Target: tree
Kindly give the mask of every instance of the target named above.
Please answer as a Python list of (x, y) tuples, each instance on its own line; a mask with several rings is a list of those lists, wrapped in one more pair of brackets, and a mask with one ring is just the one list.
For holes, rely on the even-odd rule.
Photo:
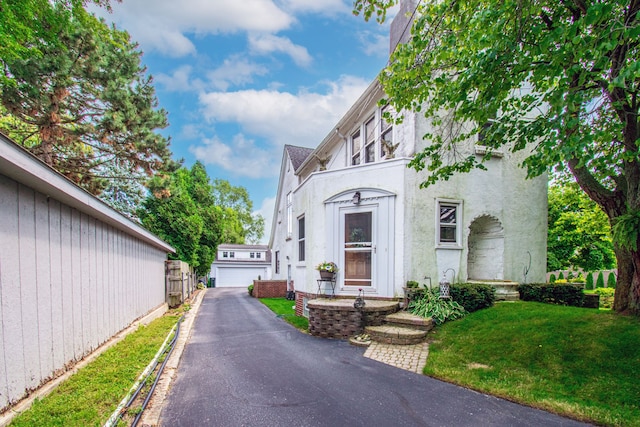
[[(118, 196), (123, 195), (130, 201), (136, 200), (146, 180), (157, 173), (166, 173), (178, 167), (171, 159), (168, 140), (156, 131), (168, 125), (166, 112), (159, 108), (152, 82), (141, 65), (141, 53), (126, 33), (112, 28), (83, 9), (81, 1), (57, 2), (26, 0), (3, 3), (1, 7), (13, 13), (14, 19), (4, 18), (0, 38), (14, 42), (30, 35), (36, 37), (22, 50), (13, 43), (3, 49), (0, 100), (6, 110), (15, 120), (2, 120), (3, 130), (49, 165), (97, 196), (107, 189), (106, 196), (117, 198), (108, 201), (117, 206)], [(25, 32), (12, 37), (7, 25), (16, 25)], [(21, 15), (21, 5), (28, 11)]]
[[(514, 152), (522, 150), (528, 155), (522, 164), (531, 178), (555, 168), (568, 171), (583, 191), (603, 209), (612, 227), (618, 274), (614, 310), (640, 315), (640, 176), (639, 153), (640, 63), (638, 59), (640, 29), (638, 0), (565, 1), (475, 0), (423, 1), (418, 7), (410, 41), (396, 49), (380, 78), (390, 101), (397, 111), (405, 109), (420, 111), (437, 126), (435, 131), (425, 135), (430, 144), (415, 156), (411, 164), (416, 169), (430, 172), (423, 186), (475, 168), (483, 169), (493, 150), (500, 148)], [(355, 0), (354, 12), (384, 19), (384, 12), (396, 0)], [(477, 157), (463, 148), (482, 131), (487, 149), (487, 156)]]
[(172, 245), (176, 250), (176, 254), (169, 256), (174, 259), (180, 259), (190, 264), (199, 275), (206, 275), (210, 270), (211, 264), (215, 258), (216, 250), (222, 236), (222, 210), (214, 204), (213, 189), (205, 169), (201, 163), (196, 162), (190, 170), (183, 167), (174, 172), (171, 176), (170, 183), (158, 196), (151, 195), (143, 202), (143, 208), (139, 210), (138, 215), (145, 227)]
[(232, 186), (227, 180), (216, 179), (213, 183), (214, 196), (216, 205), (222, 208), (222, 214), (224, 219), (223, 238), (223, 243), (233, 243), (244, 244), (245, 240), (252, 243), (256, 243), (262, 238), (264, 231), (264, 218), (260, 215), (254, 215), (252, 211), (253, 205), (248, 193), (244, 187), (240, 187)]
[(547, 258), (547, 265), (548, 271), (578, 268), (588, 271), (615, 268), (615, 258), (608, 220), (604, 212), (573, 183), (564, 184), (556, 181), (549, 187)]

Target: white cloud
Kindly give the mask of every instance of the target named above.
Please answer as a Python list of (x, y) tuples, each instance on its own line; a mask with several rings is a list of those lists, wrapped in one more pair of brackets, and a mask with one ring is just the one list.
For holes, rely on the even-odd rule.
[(363, 32), (358, 34), (358, 38), (362, 47), (364, 53), (369, 56), (381, 56), (385, 57), (389, 56), (389, 36), (387, 31), (382, 34), (376, 34), (369, 32)]
[(271, 151), (267, 151), (258, 147), (253, 140), (246, 139), (243, 134), (237, 134), (231, 143), (226, 144), (217, 137), (206, 139), (202, 145), (190, 146), (189, 150), (195, 157), (206, 165), (212, 165), (225, 170), (237, 176), (243, 176), (251, 178), (259, 178), (270, 177), (277, 174), (279, 170), (277, 163), (280, 157)]
[(336, 82), (327, 83), (328, 91), (324, 93), (315, 93), (308, 91), (302, 91), (296, 94), (269, 89), (261, 90), (247, 90), (232, 92), (211, 92), (200, 95), (203, 117), (212, 122), (237, 122), (244, 132), (267, 139), (279, 153), (281, 147), (286, 144), (314, 147), (320, 143), (341, 117), (362, 93), (369, 83), (357, 77), (343, 76)]
[(232, 85), (241, 85), (251, 83), (256, 75), (261, 76), (267, 74), (268, 69), (262, 65), (250, 62), (245, 58), (239, 55), (233, 55), (232, 57), (225, 59), (222, 65), (216, 69), (209, 72), (207, 75), (213, 87), (219, 90), (226, 91)]
[(350, 2), (345, 3), (344, 0), (324, 0), (320, 1), (316, 0), (286, 0), (282, 3), (283, 7), (287, 10), (303, 13), (318, 13), (327, 15), (331, 15), (337, 13), (351, 13), (352, 9), (352, 3)]
[(254, 34), (249, 36), (249, 44), (251, 52), (255, 54), (266, 55), (275, 52), (281, 52), (289, 55), (298, 66), (305, 67), (309, 66), (313, 60), (306, 48), (295, 44), (289, 39), (285, 37), (281, 37), (268, 34), (256, 35)]
[(153, 77), (156, 83), (163, 85), (166, 90), (171, 91), (183, 92), (190, 91), (199, 91), (204, 89), (204, 82), (200, 79), (191, 77), (192, 71), (192, 67), (188, 65), (184, 65), (177, 68), (169, 75), (160, 73)]
[(119, 27), (124, 28), (140, 43), (145, 51), (156, 50), (168, 56), (178, 57), (195, 53), (195, 45), (183, 34), (190, 33), (199, 35), (241, 32), (277, 32), (288, 28), (294, 22), (295, 18), (282, 10), (271, 0), (244, 0), (240, 1), (218, 0), (133, 0), (135, 1), (112, 2), (113, 14), (108, 14), (102, 9), (93, 8), (92, 10), (109, 21), (115, 21)]

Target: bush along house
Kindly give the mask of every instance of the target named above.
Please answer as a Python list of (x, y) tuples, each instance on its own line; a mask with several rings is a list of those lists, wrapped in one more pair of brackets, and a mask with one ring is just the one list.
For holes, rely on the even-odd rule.
[[(402, 299), (407, 280), (436, 285), (445, 276), (448, 282), (486, 281), (495, 284), (499, 299), (501, 291), (513, 295), (518, 281), (540, 282), (545, 280), (547, 222), (547, 180), (545, 176), (526, 180), (526, 172), (519, 167), (526, 153), (494, 152), (486, 164), (487, 170), (475, 170), (420, 189), (420, 183), (426, 180), (427, 170), (419, 172), (408, 167), (409, 161), (429, 143), (421, 137), (432, 129), (421, 113), (401, 112), (402, 124), (394, 124), (383, 118), (386, 108), (378, 105), (385, 95), (376, 79), (315, 149), (288, 145), (284, 147), (269, 246), (272, 252), (273, 279), (286, 279), (294, 284), (298, 311), (302, 312), (304, 301), (326, 293), (355, 298), (361, 290), (366, 299)], [(320, 276), (316, 268), (322, 262), (334, 262), (338, 268), (334, 281), (318, 282)], [(468, 154), (482, 156), (487, 153), (476, 135), (463, 148)], [(408, 19), (399, 12), (396, 19)], [(502, 284), (514, 285), (506, 291)]]

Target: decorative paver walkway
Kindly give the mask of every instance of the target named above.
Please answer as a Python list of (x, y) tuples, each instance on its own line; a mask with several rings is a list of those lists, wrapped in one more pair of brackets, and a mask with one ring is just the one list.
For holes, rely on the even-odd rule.
[(421, 374), (427, 360), (428, 354), (428, 342), (412, 345), (393, 345), (380, 343), (373, 341), (365, 351), (364, 356), (371, 359), (393, 366), (413, 372)]

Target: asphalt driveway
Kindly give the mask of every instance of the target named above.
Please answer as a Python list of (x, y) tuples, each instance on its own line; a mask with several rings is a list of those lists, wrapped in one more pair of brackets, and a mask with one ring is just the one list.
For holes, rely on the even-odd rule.
[(584, 425), (571, 420), (472, 391), (377, 362), (362, 356), (365, 349), (349, 345), (346, 341), (320, 339), (301, 333), (277, 317), (257, 300), (248, 296), (246, 289), (214, 288), (207, 290), (194, 322), (192, 332), (181, 359), (175, 381), (163, 406), (160, 418), (161, 426), (442, 426), (565, 426)]

